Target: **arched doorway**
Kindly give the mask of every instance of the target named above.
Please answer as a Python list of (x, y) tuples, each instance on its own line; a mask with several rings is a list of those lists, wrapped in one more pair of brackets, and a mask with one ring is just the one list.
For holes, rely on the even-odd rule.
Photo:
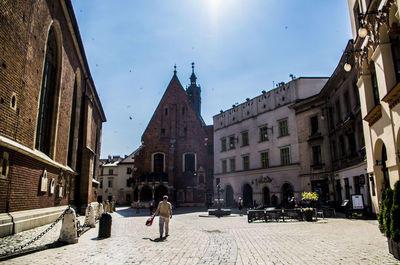
[(283, 205), (286, 205), (288, 202), (293, 196), (293, 194), (294, 194), (292, 185), (290, 183), (286, 183), (282, 185), (282, 196), (281, 201)]
[(167, 187), (163, 186), (164, 185), (160, 185), (155, 189), (154, 202), (155, 200), (155, 205), (156, 205), (161, 201), (162, 201), (163, 196), (166, 195), (168, 196), (168, 191)]
[(243, 187), (243, 205), (246, 207), (252, 207), (253, 203), (253, 192), (251, 186), (249, 184), (245, 184)]
[(140, 201), (143, 202), (148, 202), (152, 200), (152, 189), (148, 186), (143, 186), (140, 191)]
[(264, 187), (263, 190), (263, 204), (266, 206), (270, 205), (270, 194), (269, 189), (268, 187)]
[(225, 205), (230, 207), (233, 206), (233, 202), (234, 198), (233, 189), (230, 185), (227, 185), (225, 191)]

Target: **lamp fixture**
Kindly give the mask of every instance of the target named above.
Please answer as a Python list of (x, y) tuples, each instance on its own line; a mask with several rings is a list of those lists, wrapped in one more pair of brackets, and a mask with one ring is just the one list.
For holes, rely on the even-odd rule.
[(346, 72), (350, 72), (352, 68), (351, 63), (350, 65), (347, 61), (344, 65), (344, 69)]
[(355, 50), (351, 49), (351, 50), (345, 52), (346, 55), (345, 60), (344, 69), (346, 72), (350, 72), (352, 68), (352, 66), (349, 62), (349, 58), (350, 54), (357, 52), (362, 52), (362, 50), (360, 49)]
[(368, 30), (365, 28), (364, 27), (360, 27), (358, 31), (358, 34), (360, 38), (365, 38), (368, 34)]
[(360, 38), (364, 38), (368, 35), (368, 31), (366, 27), (365, 28), (366, 23), (365, 19), (367, 15), (371, 14), (375, 14), (380, 15), (383, 13), (383, 10), (377, 10), (375, 11), (371, 11), (363, 13), (360, 13), (358, 16), (359, 23), (360, 27), (358, 31), (358, 35)]

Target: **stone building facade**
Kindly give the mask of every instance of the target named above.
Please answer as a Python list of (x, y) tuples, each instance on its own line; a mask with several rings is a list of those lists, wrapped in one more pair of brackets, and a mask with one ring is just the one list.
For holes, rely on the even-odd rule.
[[(0, 52), (0, 172), (0, 213), (3, 224), (1, 228), (1, 235), (19, 232), (51, 221), (58, 217), (67, 204), (75, 205), (79, 209), (96, 200), (98, 183), (95, 179), (95, 165), (99, 155), (102, 124), (106, 119), (90, 73), (71, 2), (67, 0), (63, 1), (11, 1), (5, 0), (0, 2), (0, 42), (2, 48)], [(18, 215), (19, 222), (14, 225), (11, 216)], [(35, 222), (30, 221), (35, 217)]]
[(370, 205), (370, 198), (367, 179), (364, 141), (360, 105), (357, 84), (357, 71), (353, 68), (350, 72), (346, 72), (342, 66), (346, 63), (354, 63), (353, 57), (347, 58), (353, 47), (353, 42), (349, 41), (343, 54), (335, 70), (319, 94), (296, 103), (292, 107), (296, 112), (299, 141), (299, 150), (302, 155), (300, 161), (301, 177), (305, 179), (306, 184), (319, 194), (322, 202), (335, 201), (337, 206), (344, 200), (351, 200), (351, 194), (363, 195), (365, 206)]
[(296, 118), (295, 111), (290, 106), (299, 100), (304, 99), (319, 93), (328, 78), (307, 78), (301, 77), (286, 83), (281, 83), (274, 89), (268, 92), (263, 91), (261, 95), (237, 105), (213, 117), (214, 123), (214, 154), (215, 184), (219, 183), (224, 191), (223, 197), (227, 206), (233, 206), (241, 196), (246, 206), (252, 206), (254, 202), (263, 205), (275, 205), (287, 202), (288, 198), (293, 196), (299, 199), (304, 187), (299, 176), (300, 168), (300, 158)]
[(352, 30), (354, 42), (352, 56), (355, 56), (355, 62), (352, 66), (357, 68), (357, 84), (359, 92), (367, 159), (367, 171), (372, 200), (373, 212), (378, 213), (382, 190), (386, 187), (393, 187), (394, 183), (400, 179), (400, 72), (400, 34), (399, 25), (400, 21), (399, 10), (399, 1), (393, 0), (348, 0)]
[(200, 111), (200, 88), (197, 84), (193, 66), (193, 71), (190, 78), (191, 83), (185, 92), (176, 74), (176, 70), (142, 137), (142, 145), (135, 156), (134, 189), (134, 201), (138, 199), (142, 202), (147, 202), (153, 199), (158, 202), (164, 194), (168, 194), (172, 202), (179, 205), (194, 206), (204, 206), (207, 201), (211, 201), (212, 194), (213, 162), (213, 141), (212, 126), (207, 126), (202, 119)]
[(98, 193), (98, 202), (109, 201), (114, 201), (118, 205), (131, 205), (132, 201), (133, 201), (132, 176), (134, 169), (134, 153), (128, 155), (123, 158), (119, 156), (115, 156), (105, 159), (101, 159), (99, 170), (99, 179), (100, 185)]

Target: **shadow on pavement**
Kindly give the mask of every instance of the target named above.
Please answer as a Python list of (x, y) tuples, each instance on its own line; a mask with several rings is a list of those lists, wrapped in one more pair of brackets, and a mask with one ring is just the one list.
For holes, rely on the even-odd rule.
[(93, 240), (99, 241), (108, 239), (109, 237), (102, 238), (96, 237), (90, 239)]
[(166, 240), (166, 238), (164, 237), (160, 238), (154, 238), (156, 239), (148, 238), (143, 238), (141, 239), (146, 239), (151, 241), (152, 242), (161, 242)]
[[(136, 208), (126, 207), (117, 207), (115, 213), (116, 213), (124, 217), (149, 217), (150, 213), (149, 209), (140, 209), (139, 213), (136, 212)], [(178, 215), (192, 213), (198, 212), (202, 214), (207, 214), (207, 208), (203, 207), (181, 207), (177, 208), (173, 208), (173, 215)]]

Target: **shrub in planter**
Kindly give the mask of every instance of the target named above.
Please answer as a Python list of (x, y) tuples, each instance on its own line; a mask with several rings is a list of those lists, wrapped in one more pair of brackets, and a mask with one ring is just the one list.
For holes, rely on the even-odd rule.
[(393, 202), (393, 191), (391, 188), (387, 188), (386, 191), (386, 196), (385, 200), (381, 202), (382, 210), (379, 212), (382, 212), (383, 218), (382, 222), (383, 220), (382, 226), (383, 232), (386, 237), (390, 238), (391, 230), (391, 210)]
[(383, 224), (384, 215), (383, 213), (385, 210), (385, 201), (387, 197), (387, 191), (386, 189), (382, 191), (381, 198), (381, 202), (380, 209), (378, 217), (379, 228), (381, 232), (381, 233), (385, 234), (385, 232)]
[[(318, 194), (315, 192), (303, 192), (302, 195), (302, 200), (304, 203), (305, 201), (307, 205), (312, 206), (318, 201)], [(304, 218), (307, 221), (312, 221), (312, 219), (314, 212), (314, 208), (310, 207), (308, 208), (304, 208), (302, 209)]]
[(393, 194), (392, 199), (392, 206), (390, 210), (390, 218), (391, 220), (389, 230), (390, 230), (389, 234), (392, 241), (392, 254), (393, 254), (395, 258), (400, 259), (400, 181), (397, 181), (394, 186)]
[(393, 198), (393, 191), (390, 187), (388, 188), (382, 192), (382, 197), (379, 216), (378, 215), (378, 220), (380, 219), (382, 223), (381, 222), (380, 228), (381, 232), (387, 237), (388, 243), (389, 253), (393, 254), (392, 253), (392, 241), (390, 238), (390, 231), (391, 218), (390, 214), (392, 206)]
[(318, 200), (318, 194), (315, 192), (303, 192), (302, 195), (302, 201), (306, 203), (308, 205), (309, 205), (313, 206)]

